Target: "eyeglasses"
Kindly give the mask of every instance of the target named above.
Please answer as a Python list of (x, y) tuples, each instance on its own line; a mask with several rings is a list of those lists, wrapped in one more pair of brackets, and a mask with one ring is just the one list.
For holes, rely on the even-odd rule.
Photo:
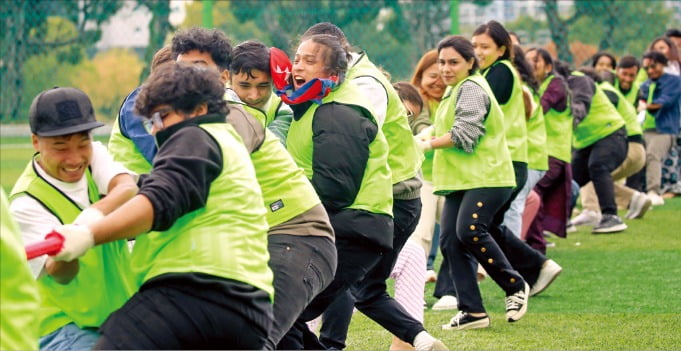
[(641, 67), (646, 71), (649, 69), (653, 69), (657, 67), (658, 63), (652, 63), (646, 66)]
[(143, 122), (146, 130), (150, 135), (153, 127), (157, 131), (164, 129), (163, 117), (167, 116), (173, 109), (171, 108), (167, 108), (155, 112), (149, 117), (145, 118)]

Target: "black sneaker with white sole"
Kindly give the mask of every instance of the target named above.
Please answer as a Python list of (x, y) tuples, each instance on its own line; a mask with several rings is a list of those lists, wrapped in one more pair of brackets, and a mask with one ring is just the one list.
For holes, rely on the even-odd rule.
[(524, 288), (510, 295), (505, 298), (506, 310), (506, 317), (509, 322), (513, 322), (517, 321), (524, 316), (527, 310), (530, 289), (529, 285), (525, 281)]
[(592, 232), (593, 234), (610, 233), (614, 233), (623, 231), (627, 229), (627, 225), (616, 215), (608, 214), (603, 214), (600, 222), (597, 226), (593, 228)]
[(490, 320), (488, 315), (480, 317), (472, 317), (468, 312), (459, 311), (458, 314), (453, 317), (448, 324), (442, 325), (442, 330), (462, 330), (471, 329), (486, 328), (490, 326)]

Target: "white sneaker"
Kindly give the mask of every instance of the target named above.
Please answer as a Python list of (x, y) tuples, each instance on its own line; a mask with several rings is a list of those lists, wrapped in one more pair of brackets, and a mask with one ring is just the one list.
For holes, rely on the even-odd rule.
[(592, 210), (584, 209), (580, 214), (571, 220), (571, 223), (575, 226), (595, 226), (599, 224), (601, 219), (601, 214), (598, 212)]
[(437, 281), (437, 273), (433, 270), (427, 270), (426, 273), (425, 278), (425, 282), (428, 283), (432, 283)]
[(432, 310), (454, 310), (458, 308), (458, 301), (456, 297), (451, 295), (444, 295), (432, 306)]
[(532, 287), (529, 294), (530, 296), (534, 296), (540, 293), (546, 289), (555, 279), (562, 271), (562, 267), (553, 260), (549, 259), (544, 262), (536, 282)]
[(640, 192), (635, 192), (631, 200), (629, 205), (629, 209), (624, 218), (628, 219), (642, 218), (652, 204), (652, 199), (644, 193)]
[(647, 194), (647, 195), (650, 199), (653, 206), (659, 206), (664, 205), (664, 199), (658, 194), (653, 191), (649, 191)]
[(505, 298), (506, 310), (506, 317), (508, 322), (513, 322), (517, 321), (523, 317), (527, 310), (528, 301), (529, 297), (529, 291), (530, 289), (528, 284), (524, 282), (524, 288)]

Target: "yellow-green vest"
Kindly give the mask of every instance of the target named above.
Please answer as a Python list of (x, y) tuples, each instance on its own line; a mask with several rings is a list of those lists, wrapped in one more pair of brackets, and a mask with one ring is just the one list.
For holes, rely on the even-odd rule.
[(633, 105), (629, 103), (621, 92), (608, 82), (606, 81), (599, 84), (599, 85), (603, 91), (610, 91), (618, 96), (618, 103), (616, 108), (620, 115), (624, 120), (628, 136), (641, 135), (642, 133), (641, 125), (637, 122), (637, 113)]
[[(379, 128), (375, 138), (369, 145), (369, 157), (359, 191), (354, 201), (348, 208), (368, 211), (374, 213), (392, 215), (392, 181), (391, 174), (387, 161), (389, 146), (382, 132)], [(312, 125), (315, 113), (319, 105), (313, 103), (299, 120), (294, 119), (289, 130), (287, 146), (288, 150), (297, 164), (302, 168), (307, 178), (311, 180), (313, 176), (312, 162), (313, 154)], [(321, 100), (322, 104), (339, 103), (353, 107), (366, 118), (376, 124), (371, 105), (361, 94), (360, 89), (349, 81), (345, 81)]]
[[(424, 153), (424, 159), (422, 165), (422, 171), (424, 180), (432, 182), (432, 171), (434, 154), (434, 150), (429, 150)], [(440, 105), (440, 101), (434, 101), (432, 100), (428, 102), (428, 109), (429, 115), (431, 122), (434, 122), (436, 113)]]
[[(577, 149), (582, 149), (587, 147), (607, 136), (613, 133), (625, 125), (623, 118), (611, 103), (601, 88), (597, 84), (593, 84), (595, 88), (588, 114), (584, 118), (573, 130), (573, 146)], [(572, 74), (575, 75), (581, 75), (579, 71)]]
[[(46, 335), (72, 322), (79, 327), (99, 327), (110, 314), (122, 306), (134, 292), (135, 288), (131, 272), (129, 251), (126, 240), (120, 240), (96, 246), (79, 259), (79, 271), (75, 278), (67, 284), (59, 284), (48, 274), (38, 279), (38, 286), (42, 301), (39, 312), (40, 325), (39, 330), (40, 337)], [(59, 219), (61, 223), (68, 224), (73, 222), (83, 209), (40, 176), (34, 168), (34, 162), (30, 161), (12, 190), (11, 195), (12, 199), (21, 194), (28, 194), (39, 202)], [(87, 178), (89, 199), (92, 204), (99, 200), (99, 192), (88, 169), (85, 174)]]
[(19, 229), (11, 215), (5, 191), (0, 186), (0, 270), (1, 274), (0, 291), (0, 345), (0, 350), (38, 350), (38, 312), (40, 303), (40, 299), (36, 282), (31, 273), (27, 262), (23, 243)]
[[(321, 203), (314, 189), (300, 167), (299, 168), (278, 138), (263, 125), (265, 132), (265, 138), (260, 148), (250, 155), (256, 173), (256, 177), (261, 189), (267, 213), (267, 220), (270, 227), (283, 223), (309, 210), (313, 207)], [(250, 114), (262, 123), (264, 114), (261, 110), (249, 107), (245, 104), (236, 102), (229, 102), (233, 104), (239, 104)]]
[[(560, 112), (551, 107), (544, 115), (546, 135), (546, 149), (548, 155), (567, 163), (571, 163), (572, 120), (573, 121), (570, 108), (570, 100), (568, 99), (565, 110)], [(553, 79), (560, 79), (550, 74), (542, 83), (539, 90), (539, 95), (542, 96)]]
[[(535, 170), (548, 170), (548, 155), (546, 147), (546, 131), (543, 110), (540, 102), (540, 98), (536, 93), (532, 92), (532, 98), (534, 102), (534, 109), (530, 118), (526, 121), (527, 127), (528, 157), (528, 168)], [(528, 90), (533, 91), (529, 87), (528, 86)]]
[(277, 113), (283, 102), (281, 100), (276, 94), (271, 94), (265, 110), (254, 107), (242, 102), (233, 101), (231, 98), (227, 99), (230, 103), (240, 103), (242, 107), (259, 120), (263, 126), (269, 126), (276, 117)]
[(423, 160), (423, 154), (416, 143), (409, 127), (407, 112), (400, 99), (390, 82), (367, 57), (363, 52), (355, 64), (349, 68), (345, 80), (350, 81), (356, 78), (363, 77), (370, 77), (377, 80), (383, 87), (386, 91), (388, 100), (385, 120), (381, 128), (389, 146), (388, 162), (392, 175), (392, 183), (396, 184), (405, 180), (412, 178), (417, 175)]
[(150, 172), (152, 166), (143, 156), (139, 151), (137, 147), (131, 139), (124, 136), (120, 130), (118, 116), (113, 125), (107, 148), (109, 153), (111, 154), (116, 162), (120, 163), (129, 170), (138, 174), (146, 174)]
[(266, 291), (272, 297), (273, 292), (272, 281), (273, 275), (268, 266), (267, 235), (267, 226), (260, 188), (255, 180), (255, 172), (241, 139), (231, 126), (225, 123), (206, 123), (198, 125), (208, 132), (218, 143), (222, 151), (223, 165), (221, 172), (212, 183), (205, 206), (182, 216), (165, 232), (152, 232), (137, 237), (132, 257), (133, 266), (144, 282), (165, 273), (201, 273), (242, 282)]
[(494, 65), (501, 64), (505, 65), (512, 72), (513, 78), (513, 86), (511, 95), (507, 103), (499, 105), (504, 115), (504, 122), (507, 144), (513, 161), (528, 163), (527, 138), (527, 128), (525, 120), (524, 105), (522, 94), (522, 84), (518, 74), (515, 68), (509, 60), (501, 60), (496, 62), (482, 74), (486, 76)]
[(632, 106), (636, 106), (637, 98), (638, 100), (638, 95), (640, 88), (640, 84), (636, 82), (632, 82), (632, 85), (630, 90), (625, 94), (621, 91), (620, 85), (618, 80), (616, 80), (615, 85), (616, 89), (625, 97), (625, 100), (629, 102)]
[[(646, 109), (646, 114), (644, 120), (642, 124), (642, 130), (656, 130), (656, 121), (654, 115), (647, 110)], [(653, 95), (656, 88), (656, 82), (652, 81), (648, 89), (648, 95), (646, 98), (646, 103), (649, 104), (653, 103)]]
[(462, 84), (468, 81), (479, 85), (489, 97), (490, 103), (488, 114), (484, 122), (485, 132), (471, 154), (454, 147), (435, 150), (433, 171), (434, 193), (438, 195), (446, 195), (455, 191), (491, 187), (515, 187), (515, 179), (512, 161), (506, 142), (504, 123), (504, 116), (486, 80), (480, 74), (476, 73), (459, 82), (454, 86), (448, 87), (436, 114), (435, 123), (435, 136), (442, 136), (450, 131), (456, 120), (456, 103)]

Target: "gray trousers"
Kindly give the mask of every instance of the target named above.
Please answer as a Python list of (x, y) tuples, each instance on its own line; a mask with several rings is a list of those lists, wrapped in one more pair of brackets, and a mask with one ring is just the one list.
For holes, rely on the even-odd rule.
[(646, 130), (643, 134), (646, 145), (646, 190), (660, 194), (662, 166), (662, 162), (675, 142), (676, 136), (672, 134), (661, 134), (654, 130)]

